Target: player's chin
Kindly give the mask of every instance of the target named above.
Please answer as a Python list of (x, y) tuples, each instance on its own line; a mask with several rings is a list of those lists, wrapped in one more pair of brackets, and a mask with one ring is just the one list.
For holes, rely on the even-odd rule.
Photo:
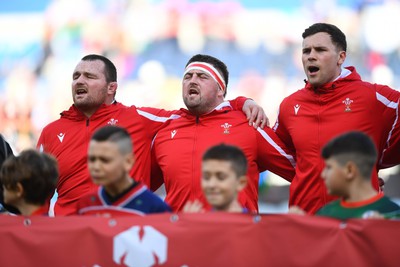
[(92, 180), (94, 184), (99, 185), (105, 185), (106, 183), (106, 181), (101, 177), (92, 177)]
[(74, 95), (73, 99), (75, 100), (73, 101), (80, 103), (80, 102), (84, 102), (86, 97), (86, 94), (82, 95)]
[(206, 197), (207, 201), (210, 205), (216, 207), (214, 206), (219, 206), (222, 204), (222, 200), (221, 197), (214, 195), (212, 196), (208, 196)]

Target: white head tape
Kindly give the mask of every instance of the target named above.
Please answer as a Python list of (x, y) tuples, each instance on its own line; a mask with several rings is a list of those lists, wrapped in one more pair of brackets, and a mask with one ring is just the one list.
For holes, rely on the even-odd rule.
[(200, 70), (210, 75), (218, 84), (222, 90), (225, 90), (226, 87), (225, 82), (221, 74), (210, 64), (203, 62), (191, 62), (186, 68), (183, 76), (185, 76), (187, 72), (191, 71), (192, 70)]

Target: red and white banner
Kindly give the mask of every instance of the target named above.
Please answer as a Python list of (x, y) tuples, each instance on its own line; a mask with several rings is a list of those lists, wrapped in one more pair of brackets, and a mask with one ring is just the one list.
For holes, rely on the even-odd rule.
[(256, 216), (244, 214), (209, 213), (205, 214), (164, 214), (141, 217), (102, 218), (85, 216), (58, 217), (54, 218), (44, 217), (33, 217), (29, 218), (10, 216), (0, 216), (0, 267), (43, 266), (80, 266), (93, 267), (126, 266), (139, 267), (162, 266), (184, 267), (271, 266), (400, 266), (399, 242), (400, 238), (400, 221), (378, 220), (351, 220), (346, 223), (327, 218), (281, 214)]

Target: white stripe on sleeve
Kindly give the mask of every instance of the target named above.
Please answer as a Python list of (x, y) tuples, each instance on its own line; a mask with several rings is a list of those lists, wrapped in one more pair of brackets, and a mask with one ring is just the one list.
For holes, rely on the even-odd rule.
[(384, 104), (386, 106), (393, 109), (397, 109), (398, 105), (398, 102), (395, 102), (391, 101), (384, 96), (380, 94), (377, 92), (376, 91), (376, 96), (377, 100)]
[(294, 168), (296, 168), (296, 164), (295, 160), (292, 155), (287, 154), (279, 145), (275, 143), (273, 139), (263, 130), (259, 127), (258, 126), (257, 130), (269, 144), (270, 144), (282, 155), (287, 158), (293, 167)]
[[(392, 136), (392, 133), (398, 121), (399, 114), (398, 105), (400, 101), (400, 98), (399, 100), (396, 104), (396, 116), (394, 121), (392, 125), (392, 127), (388, 135), (386, 142), (386, 147), (389, 147), (390, 145), (390, 140)], [(382, 164), (384, 156), (386, 149), (387, 148), (385, 148), (382, 153), (380, 160), (379, 158), (379, 163)]]
[(137, 109), (138, 114), (149, 119), (153, 121), (164, 122), (165, 122), (171, 119), (177, 119), (181, 117), (180, 115), (174, 114), (173, 114), (169, 117), (160, 117), (150, 113), (143, 111), (139, 109)]

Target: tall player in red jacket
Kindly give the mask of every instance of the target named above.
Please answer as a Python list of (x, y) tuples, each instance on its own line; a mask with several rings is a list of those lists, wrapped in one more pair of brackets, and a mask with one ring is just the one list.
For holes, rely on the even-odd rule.
[[(49, 124), (43, 129), (37, 144), (38, 148), (55, 156), (58, 160), (60, 176), (57, 188), (58, 197), (54, 211), (55, 215), (70, 215), (76, 213), (76, 204), (78, 199), (96, 187), (91, 180), (87, 166), (87, 150), (90, 139), (95, 130), (102, 126), (109, 125), (118, 125), (127, 129), (133, 140), (135, 140), (134, 149), (137, 160), (130, 174), (134, 178), (149, 186), (150, 182), (150, 149), (151, 141), (155, 134), (167, 120), (179, 117), (179, 112), (168, 111), (152, 108), (138, 108), (134, 106), (125, 106), (115, 101), (115, 96), (117, 89), (117, 70), (113, 63), (105, 57), (100, 55), (87, 55), (78, 63), (73, 73), (72, 88), (73, 104), (70, 109), (62, 112), (60, 119)], [(265, 114), (260, 116), (260, 110), (264, 112), (257, 106), (253, 106), (248, 111), (248, 117), (257, 124), (262, 118), (265, 122)], [(236, 108), (242, 109), (245, 98), (238, 98), (233, 104)]]
[(167, 122), (165, 127), (159, 131), (153, 142), (152, 157), (152, 190), (157, 189), (164, 181), (166, 190), (166, 196), (165, 201), (171, 206), (174, 211), (180, 211), (188, 200), (200, 199), (207, 208), (208, 204), (204, 197), (200, 184), (202, 155), (211, 146), (222, 143), (235, 145), (242, 149), (248, 161), (248, 185), (239, 195), (239, 203), (253, 213), (258, 211), (258, 189), (259, 173), (268, 169), (290, 181), (294, 175), (294, 158), (286, 153), (283, 144), (272, 130), (268, 127), (254, 129), (253, 127), (249, 127), (246, 118), (242, 112), (233, 110), (230, 104), (224, 100), (227, 91), (228, 79), (228, 71), (225, 64), (212, 56), (204, 55), (195, 55), (188, 62), (183, 76), (182, 89), (183, 99), (187, 109), (181, 109), (182, 114), (180, 118)]
[[(297, 160), (296, 175), (291, 183), (289, 205), (297, 205), (309, 213), (314, 213), (320, 208), (333, 199), (327, 192), (323, 181), (320, 176), (324, 164), (320, 154), (322, 148), (332, 137), (351, 130), (357, 130), (365, 132), (374, 140), (382, 163), (382, 153), (387, 145), (399, 142), (392, 139), (391, 131), (398, 119), (398, 102), (400, 93), (384, 85), (372, 84), (361, 80), (360, 76), (353, 67), (341, 68), (346, 58), (346, 38), (342, 31), (333, 25), (322, 23), (316, 23), (303, 32), (302, 59), (303, 66), (307, 79), (305, 87), (284, 99), (281, 104), (277, 121), (273, 129), (289, 148), (295, 151)], [(371, 178), (374, 188), (378, 190), (378, 178), (376, 170)], [(400, 160), (399, 151), (397, 151), (397, 156), (394, 160), (398, 165)]]

